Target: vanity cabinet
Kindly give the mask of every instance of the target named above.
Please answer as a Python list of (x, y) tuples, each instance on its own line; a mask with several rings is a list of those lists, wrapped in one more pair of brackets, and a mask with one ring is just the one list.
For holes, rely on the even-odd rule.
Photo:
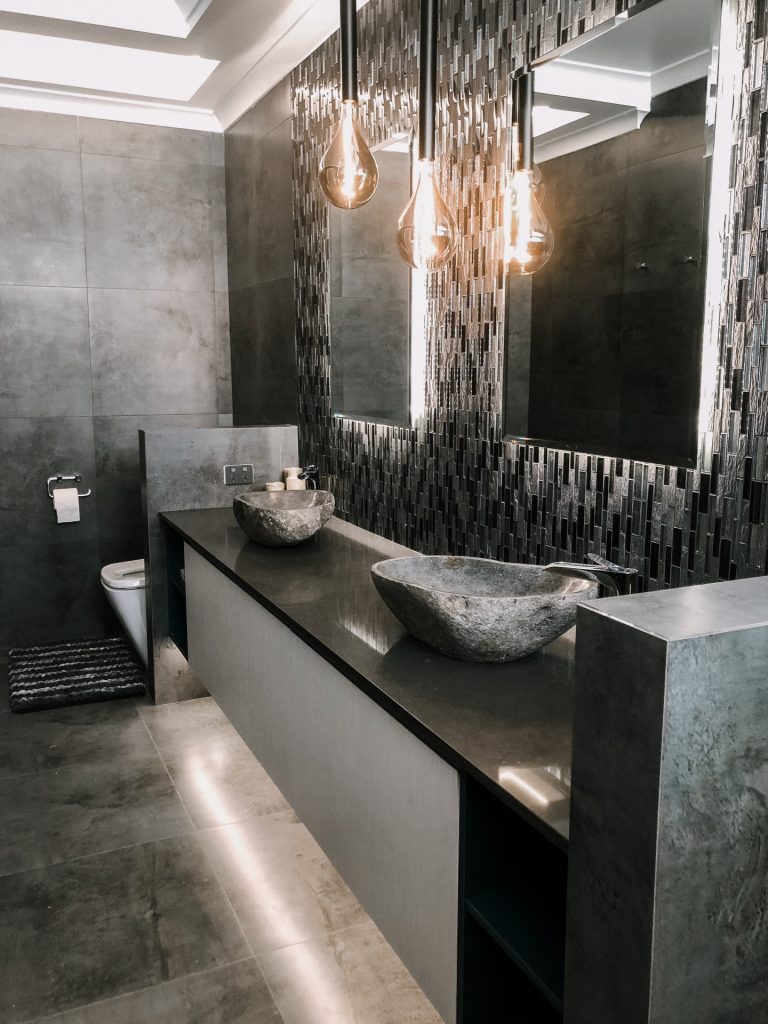
[(460, 789), (460, 774), (352, 683), (275, 616), (187, 545), (184, 554), (189, 662), (261, 762), (448, 1024), (456, 1022)]

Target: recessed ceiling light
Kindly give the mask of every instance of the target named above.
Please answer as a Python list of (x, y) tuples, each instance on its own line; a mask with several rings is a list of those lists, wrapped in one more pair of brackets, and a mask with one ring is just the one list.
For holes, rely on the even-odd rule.
[(535, 105), (533, 111), (533, 124), (534, 136), (542, 135), (564, 127), (587, 116), (585, 112), (572, 111), (555, 108), (544, 105)]
[(193, 56), (171, 54), (41, 35), (0, 30), (0, 78), (52, 84), (69, 87), (182, 101), (191, 99), (217, 66), (219, 61)]
[(185, 38), (210, 4), (211, 0), (106, 0), (22, 0), (0, 0), (0, 11), (103, 26), (135, 31)]

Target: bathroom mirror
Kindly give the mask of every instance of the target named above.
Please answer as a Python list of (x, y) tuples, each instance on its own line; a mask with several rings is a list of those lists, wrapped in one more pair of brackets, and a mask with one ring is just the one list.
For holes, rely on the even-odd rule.
[(408, 427), (410, 423), (410, 271), (398, 254), (395, 236), (397, 222), (411, 195), (411, 150), (408, 136), (396, 138), (374, 151), (380, 173), (377, 191), (368, 203), (357, 210), (343, 211), (329, 205), (330, 231), (330, 319), (332, 411), (335, 416)]
[(506, 276), (504, 437), (598, 454), (683, 466), (696, 464), (708, 248), (708, 201), (712, 168), (719, 5), (709, 0), (656, 0), (644, 3), (535, 64), (534, 159), (542, 174), (541, 203), (554, 231), (555, 245), (551, 260), (532, 277)]

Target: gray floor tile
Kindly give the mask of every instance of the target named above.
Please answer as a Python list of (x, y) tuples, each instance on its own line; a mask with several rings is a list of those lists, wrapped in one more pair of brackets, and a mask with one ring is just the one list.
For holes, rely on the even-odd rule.
[(97, 762), (73, 766), (0, 782), (0, 817), (6, 834), (13, 837), (12, 843), (0, 844), (0, 876), (59, 863), (79, 857), (187, 833), (193, 828), (158, 754), (125, 758), (117, 762)]
[(36, 771), (58, 768), (68, 765), (110, 760), (116, 763), (129, 756), (136, 755), (152, 756), (155, 750), (133, 702), (126, 700), (27, 713), (22, 715), (0, 715), (0, 779), (6, 779)]
[(372, 922), (327, 937), (299, 944), (259, 957), (259, 962), (286, 1024), (425, 1024), (441, 1024), (441, 1019)]
[(173, 754), (226, 740), (238, 735), (212, 697), (205, 697), (197, 699), (153, 707), (140, 707), (139, 711), (162, 755)]
[(11, 1024), (56, 1013), (246, 958), (250, 955), (230, 906), (197, 840), (190, 835), (78, 860), (0, 879), (0, 1021)]
[(45, 1018), (45, 1024), (281, 1024), (281, 1018), (255, 960), (247, 960), (95, 1004)]
[(225, 731), (212, 742), (204, 735), (196, 745), (186, 744), (179, 752), (169, 751), (163, 755), (170, 774), (193, 822), (199, 828), (208, 828), (290, 809), (286, 800), (244, 742), (234, 731), (230, 734)]
[(365, 922), (369, 918), (305, 827), (290, 812), (230, 825), (200, 833), (200, 837), (232, 904), (254, 952), (275, 949)]

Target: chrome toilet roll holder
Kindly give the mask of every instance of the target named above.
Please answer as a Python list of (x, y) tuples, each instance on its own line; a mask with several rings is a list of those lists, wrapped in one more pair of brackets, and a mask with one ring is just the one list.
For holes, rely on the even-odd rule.
[[(70, 482), (79, 483), (83, 480), (81, 474), (73, 475), (66, 475), (58, 474), (47, 479), (47, 492), (50, 499), (53, 500), (53, 489), (52, 485), (58, 483)], [(83, 493), (78, 492), (78, 498), (83, 498), (91, 495), (91, 489)]]

